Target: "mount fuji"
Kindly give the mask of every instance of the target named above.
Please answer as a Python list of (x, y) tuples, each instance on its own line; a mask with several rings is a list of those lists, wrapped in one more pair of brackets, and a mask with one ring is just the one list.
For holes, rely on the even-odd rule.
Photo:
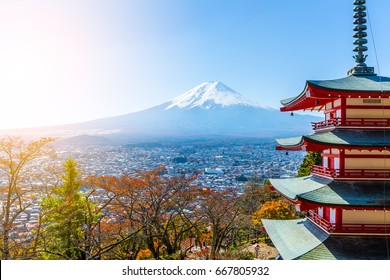
[(82, 123), (53, 127), (45, 129), (46, 134), (61, 136), (72, 136), (84, 134), (93, 135), (104, 135), (105, 137), (140, 138), (174, 137), (178, 138), (207, 137), (273, 137), (293, 135), (310, 132), (310, 121), (319, 121), (318, 117), (297, 114), (293, 117), (276, 109), (262, 107), (220, 82), (212, 81), (203, 83), (163, 104), (141, 111), (120, 116), (105, 118)]
[(192, 109), (198, 107), (206, 110), (218, 107), (225, 107), (237, 105), (241, 105), (251, 107), (259, 107), (258, 105), (250, 100), (245, 98), (241, 95), (233, 90), (222, 83), (217, 81), (213, 81), (211, 82), (204, 82), (196, 87), (173, 99), (170, 102), (166, 109), (167, 110), (174, 108), (187, 109)]

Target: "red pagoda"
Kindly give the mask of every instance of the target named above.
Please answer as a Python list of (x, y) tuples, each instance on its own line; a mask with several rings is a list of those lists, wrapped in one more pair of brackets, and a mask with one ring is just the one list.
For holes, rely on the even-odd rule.
[(366, 18), (366, 0), (355, 0), (354, 5), (354, 47), (356, 65), (349, 71), (347, 77), (335, 80), (307, 81), (303, 92), (295, 97), (283, 100), (281, 112), (292, 112), (298, 110), (314, 110), (324, 112), (324, 121), (312, 123), (314, 134), (285, 139), (277, 139), (277, 150), (298, 151), (314, 151), (321, 152), (322, 164), (312, 167), (310, 176), (287, 179), (270, 179), (274, 189), (296, 205), (296, 210), (306, 213), (306, 218), (290, 220), (262, 220), (267, 232), (283, 259), (389, 259), (390, 235), (390, 78), (376, 75), (373, 67), (368, 67), (365, 63), (367, 47)]

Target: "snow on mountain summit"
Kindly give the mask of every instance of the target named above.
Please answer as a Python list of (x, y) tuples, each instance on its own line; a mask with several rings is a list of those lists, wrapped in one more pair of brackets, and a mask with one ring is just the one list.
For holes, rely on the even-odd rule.
[(165, 110), (171, 109), (175, 107), (182, 109), (189, 109), (199, 107), (203, 109), (209, 109), (216, 105), (222, 106), (223, 107), (235, 105), (242, 105), (254, 107), (261, 107), (254, 102), (244, 97), (240, 94), (230, 88), (222, 83), (217, 81), (212, 81), (210, 82), (204, 82), (201, 84), (171, 100), (169, 105), (167, 106)]

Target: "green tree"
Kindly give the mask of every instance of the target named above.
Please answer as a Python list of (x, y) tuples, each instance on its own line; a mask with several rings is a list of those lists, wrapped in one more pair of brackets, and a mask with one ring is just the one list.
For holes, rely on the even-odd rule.
[(318, 165), (322, 163), (322, 161), (321, 152), (316, 152), (318, 151), (314, 152), (308, 152), (305, 156), (302, 163), (299, 168), (298, 173), (298, 177), (301, 177), (310, 175), (311, 171), (311, 167), (314, 165)]
[(50, 196), (44, 197), (41, 204), (42, 212), (42, 222), (43, 226), (42, 235), (43, 257), (51, 259), (88, 259), (91, 246), (91, 235), (89, 231), (91, 224), (96, 223), (99, 214), (93, 209), (97, 207), (80, 192), (82, 182), (79, 171), (77, 169), (77, 164), (70, 156), (63, 165), (65, 170), (63, 177), (63, 183), (58, 187), (54, 189)]

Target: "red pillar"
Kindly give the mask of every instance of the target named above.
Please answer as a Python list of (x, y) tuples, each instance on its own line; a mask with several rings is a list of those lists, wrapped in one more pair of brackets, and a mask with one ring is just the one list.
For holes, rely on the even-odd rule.
[(347, 98), (343, 97), (341, 99), (341, 122), (344, 123), (345, 123), (346, 119), (346, 99)]
[(340, 176), (343, 176), (344, 175), (345, 165), (345, 149), (340, 149)]
[(342, 226), (342, 215), (343, 209), (339, 207), (338, 207), (336, 211), (336, 229), (339, 228), (343, 227)]

